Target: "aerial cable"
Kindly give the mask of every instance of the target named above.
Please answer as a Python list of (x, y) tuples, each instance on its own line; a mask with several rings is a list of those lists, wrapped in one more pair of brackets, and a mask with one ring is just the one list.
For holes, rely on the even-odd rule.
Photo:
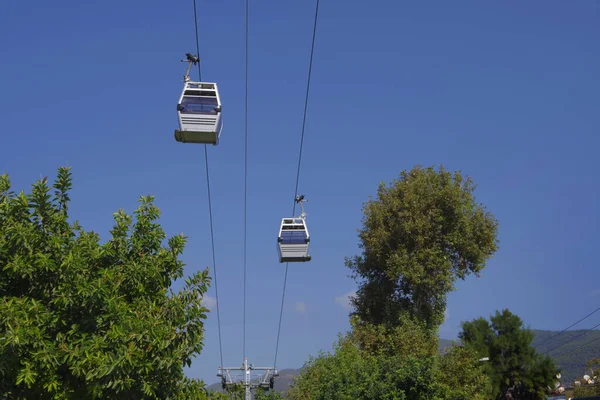
[(245, 79), (245, 136), (244, 159), (244, 233), (243, 256), (243, 356), (242, 360), (246, 358), (246, 276), (247, 232), (247, 165), (248, 143), (248, 60), (249, 56), (248, 45), (248, 40), (249, 0), (246, 0), (246, 7), (245, 24), (246, 28), (245, 35), (246, 50)]
[[(304, 110), (302, 127), (300, 145), (297, 169), (293, 210), (292, 215), (295, 215), (296, 204), (298, 197), (298, 190), (301, 167), (302, 156), (307, 112), (309, 96), (314, 50), (317, 26), (319, 5), (319, 0), (316, 0), (316, 5), (311, 49), (308, 74)], [(286, 263), (280, 311), (274, 361), (274, 368), (276, 367), (282, 320), (285, 297), (289, 263)]]
[[(223, 367), (223, 357), (221, 333), (220, 315), (219, 304), (218, 287), (216, 263), (214, 236), (213, 221), (210, 182), (209, 165), (207, 147), (204, 143), (205, 164), (208, 198), (210, 225), (212, 252), (213, 270), (215, 285), (215, 290), (217, 314), (219, 345), (221, 368)], [(201, 74), (201, 67), (199, 57), (199, 41), (197, 15), (196, 0), (191, 0), (193, 1), (195, 29), (197, 57), (198, 57), (196, 64), (198, 68), (199, 81), (202, 81)]]
[(204, 146), (207, 187), (208, 197), (209, 210), (210, 222), (211, 242), (212, 252), (213, 270), (215, 283), (215, 292), (216, 300), (217, 316), (218, 328), (219, 346), (221, 365), (223, 368), (223, 358), (222, 345), (221, 332), (220, 315), (219, 304), (218, 287), (217, 274), (215, 252), (214, 232), (213, 225), (212, 207), (211, 200), (210, 180), (209, 173), (209, 166), (207, 148), (206, 143)]
[(600, 324), (597, 324), (597, 325), (587, 330), (566, 342), (555, 347), (550, 350), (544, 352), (543, 354), (548, 354), (555, 350), (560, 348), (574, 341), (599, 327), (600, 327)]
[(575, 348), (561, 354), (552, 358), (557, 359), (564, 356), (569, 354), (584, 347), (585, 347), (598, 340), (600, 340), (600, 336), (598, 336), (590, 341), (579, 346)]
[(201, 72), (201, 68), (199, 59), (200, 55), (199, 46), (199, 39), (198, 30), (197, 15), (196, 0), (193, 0), (194, 18), (195, 26), (195, 30), (196, 48), (197, 52), (196, 53), (198, 58), (197, 62), (198, 68), (199, 80), (201, 83), (202, 79)]
[(541, 343), (536, 346), (538, 347), (549, 342), (550, 341), (554, 338), (565, 332), (569, 329), (578, 324), (597, 312), (600, 311), (600, 307), (598, 308), (579, 320), (568, 327), (557, 333), (553, 335), (552, 336)]

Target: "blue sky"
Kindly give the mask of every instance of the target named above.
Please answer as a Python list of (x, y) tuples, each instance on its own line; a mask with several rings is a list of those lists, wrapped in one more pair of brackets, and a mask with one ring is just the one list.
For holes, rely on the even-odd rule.
[[(455, 338), (461, 321), (487, 315), (507, 306), (534, 329), (562, 329), (598, 306), (600, 290), (596, 249), (600, 238), (597, 157), (600, 140), (600, 56), (598, 52), (600, 3), (548, 1), (486, 3), (472, 1), (415, 3), (392, 1), (322, 0), (321, 5), (299, 192), (306, 194), (313, 262), (290, 264), (278, 363), (279, 368), (300, 367), (310, 354), (329, 349), (339, 333), (349, 328), (344, 296), (357, 288), (343, 262), (345, 256), (356, 255), (362, 203), (375, 193), (379, 181), (391, 182), (403, 169), (440, 164), (471, 176), (478, 185), (475, 196), (499, 219), (500, 249), (481, 276), (460, 283), (449, 298), (448, 318), (441, 330), (442, 337)], [(7, 2), (0, 13), (0, 133), (0, 173), (9, 173), (16, 188), (23, 189), (42, 176), (53, 178), (59, 165), (73, 166), (72, 216), (105, 239), (112, 224), (111, 214), (121, 207), (132, 213), (141, 194), (153, 194), (162, 212), (161, 221), (169, 236), (182, 232), (190, 237), (184, 256), (187, 274), (212, 265), (203, 146), (178, 144), (172, 137), (177, 124), (175, 109), (186, 65), (178, 61), (195, 48), (192, 2), (147, 0), (88, 2), (61, 0), (54, 2)], [(314, 1), (250, 1), (250, 24), (247, 299), (247, 355), (254, 364), (272, 365), (285, 267), (277, 260), (276, 237), (280, 219), (291, 213), (314, 11)], [(198, 1), (202, 78), (219, 83), (225, 123), (220, 145), (209, 150), (220, 304), (225, 364), (238, 366), (242, 361), (242, 285), (244, 149), (244, 0)], [(205, 348), (188, 373), (214, 383), (219, 357), (215, 307), (206, 324)], [(577, 327), (590, 327), (600, 322), (597, 314)]]

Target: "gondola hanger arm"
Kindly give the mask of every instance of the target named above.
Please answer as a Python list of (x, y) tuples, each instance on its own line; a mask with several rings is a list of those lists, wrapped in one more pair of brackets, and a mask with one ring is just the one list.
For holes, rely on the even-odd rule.
[(199, 62), (199, 57), (190, 53), (186, 53), (186, 60), (181, 60), (181, 62), (188, 62), (188, 66), (186, 72), (184, 76), (184, 82), (186, 82), (190, 81), (190, 79), (189, 74), (192, 66), (195, 65)]
[(305, 220), (307, 215), (305, 212), (303, 204), (303, 202), (309, 201), (305, 199), (305, 195), (299, 195), (295, 197), (295, 202), (300, 204), (300, 205), (302, 212), (300, 216), (301, 219)]

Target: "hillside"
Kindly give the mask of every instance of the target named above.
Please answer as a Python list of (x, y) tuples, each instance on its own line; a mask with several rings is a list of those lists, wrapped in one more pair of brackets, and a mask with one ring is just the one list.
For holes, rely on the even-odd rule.
[(596, 330), (589, 332), (582, 330), (567, 331), (551, 339), (550, 338), (558, 333), (553, 331), (532, 330), (536, 335), (534, 339), (533, 344), (537, 351), (542, 353), (548, 352), (562, 370), (562, 382), (572, 382), (576, 377), (584, 374), (588, 360), (592, 358), (600, 357), (600, 331)]
[[(533, 345), (539, 353), (543, 353), (548, 351), (550, 356), (552, 357), (562, 370), (562, 382), (567, 385), (577, 377), (584, 374), (588, 360), (595, 357), (600, 358), (600, 331), (585, 332), (587, 330), (577, 330), (565, 332), (555, 337), (558, 331), (554, 331), (532, 330), (535, 334)], [(300, 369), (285, 369), (280, 371), (280, 375), (275, 382), (275, 390), (280, 393), (284, 393), (295, 378), (300, 373)], [(444, 339), (440, 339), (439, 346), (439, 350), (441, 351), (452, 344), (452, 340)], [(209, 386), (209, 389), (222, 391), (220, 383), (216, 383)], [(591, 343), (587, 346), (577, 349), (581, 346), (589, 342)]]
[[(576, 330), (564, 332), (559, 335), (557, 331), (532, 330), (535, 335), (534, 339), (532, 343), (538, 353), (548, 353), (562, 370), (561, 379), (565, 384), (573, 382), (577, 377), (584, 375), (588, 360), (592, 358), (600, 357), (600, 331), (597, 330), (589, 332), (585, 330)], [(440, 339), (439, 349), (442, 350), (451, 344), (451, 340)]]

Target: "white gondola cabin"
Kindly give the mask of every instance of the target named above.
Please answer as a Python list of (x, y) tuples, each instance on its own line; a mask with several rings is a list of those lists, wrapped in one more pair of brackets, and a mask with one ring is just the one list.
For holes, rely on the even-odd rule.
[(221, 111), (222, 107), (216, 83), (198, 82), (186, 81), (177, 106), (177, 111), (180, 129), (175, 131), (175, 139), (179, 142), (185, 143), (218, 144), (223, 124)]
[(310, 239), (305, 220), (302, 218), (283, 218), (281, 222), (278, 239), (279, 259), (281, 263), (288, 262), (303, 262), (310, 261), (312, 257), (308, 254)]

